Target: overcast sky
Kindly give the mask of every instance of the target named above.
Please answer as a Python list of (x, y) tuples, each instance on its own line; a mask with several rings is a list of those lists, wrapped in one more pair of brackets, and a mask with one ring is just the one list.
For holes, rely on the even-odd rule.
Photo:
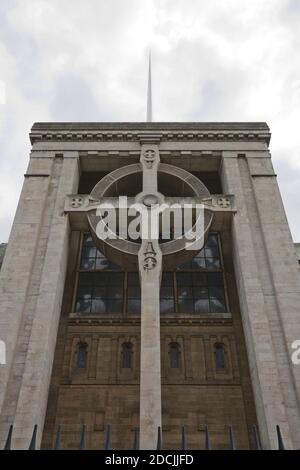
[(7, 241), (27, 166), (30, 147), (28, 134), (34, 121), (145, 121), (148, 48), (152, 47), (153, 121), (267, 121), (272, 131), (271, 149), (273, 160), (294, 240), (300, 242), (300, 221), (298, 208), (300, 199), (300, 32), (300, 0), (79, 0), (0, 0), (0, 111), (0, 241)]

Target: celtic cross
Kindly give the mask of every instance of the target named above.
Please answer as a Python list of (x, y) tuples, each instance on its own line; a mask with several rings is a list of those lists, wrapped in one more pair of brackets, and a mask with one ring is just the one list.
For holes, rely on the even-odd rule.
[[(143, 144), (141, 148), (140, 163), (125, 166), (113, 171), (98, 182), (90, 195), (69, 195), (66, 200), (64, 211), (74, 217), (87, 216), (92, 235), (97, 245), (109, 259), (126, 267), (138, 267), (141, 287), (141, 344), (140, 389), (140, 449), (155, 449), (158, 427), (162, 425), (161, 400), (161, 382), (160, 325), (160, 282), (163, 268), (172, 269), (191, 258), (201, 249), (212, 222), (214, 216), (234, 212), (232, 195), (211, 195), (205, 186), (195, 176), (180, 168), (160, 162), (158, 144)], [(137, 242), (125, 239), (118, 233), (114, 237), (105, 239), (96, 232), (99, 221), (103, 222), (97, 211), (98, 205), (107, 204), (118, 211), (122, 210), (119, 197), (109, 195), (116, 192), (119, 182), (128, 179), (129, 185), (133, 177), (140, 178), (142, 175), (142, 191), (134, 197), (129, 197), (127, 201), (129, 206), (138, 204), (144, 208), (144, 213), (151, 215), (151, 211), (165, 204), (169, 205), (176, 204), (184, 211), (185, 204), (189, 207), (199, 205), (203, 208), (203, 232), (200, 237), (201, 243), (191, 250), (187, 250), (187, 240), (185, 232), (181, 237), (162, 243), (159, 234), (159, 211), (150, 224), (157, 224), (156, 237), (151, 230)], [(158, 173), (176, 182), (175, 189), (186, 188), (188, 196), (164, 196), (158, 189)]]

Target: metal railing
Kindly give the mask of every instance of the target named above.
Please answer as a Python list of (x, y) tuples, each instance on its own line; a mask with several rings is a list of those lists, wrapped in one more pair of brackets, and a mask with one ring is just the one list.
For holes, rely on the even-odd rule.
[[(235, 437), (233, 426), (229, 426), (228, 431), (228, 450), (238, 450)], [(255, 425), (253, 425), (251, 431), (253, 442), (253, 446), (254, 450), (263, 450), (260, 441), (257, 429)], [(105, 429), (104, 450), (113, 450), (111, 439), (111, 426), (108, 424)], [(86, 425), (82, 423), (78, 450), (86, 450)], [(53, 448), (52, 450), (62, 450), (61, 442), (62, 426), (59, 424), (57, 431)], [(188, 442), (186, 428), (184, 425), (181, 429), (181, 445), (179, 450), (188, 450)], [(205, 435), (205, 442), (203, 450), (213, 450), (208, 426), (206, 424), (204, 429)], [(12, 450), (13, 425), (11, 425), (9, 429), (3, 450)], [(277, 444), (278, 450), (286, 450), (280, 428), (277, 424), (276, 428), (277, 438)], [(35, 425), (33, 431), (30, 443), (29, 444), (28, 450), (36, 450), (37, 446), (36, 444), (37, 436), (37, 425)], [(134, 450), (139, 450), (139, 429), (135, 427), (134, 432), (133, 443), (131, 449)], [(163, 450), (163, 441), (162, 430), (159, 426), (157, 433), (157, 443), (156, 450)]]

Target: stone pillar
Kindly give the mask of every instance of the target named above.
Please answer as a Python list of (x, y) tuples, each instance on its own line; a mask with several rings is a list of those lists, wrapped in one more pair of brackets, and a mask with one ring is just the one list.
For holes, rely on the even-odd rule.
[[(291, 438), (294, 448), (300, 448), (300, 366), (292, 364), (291, 357), (293, 352), (292, 347), (293, 342), (300, 339), (299, 307), (300, 303), (300, 279), (294, 246), (278, 186), (269, 153), (265, 154), (264, 158), (256, 158), (254, 153), (247, 155), (248, 172), (256, 208), (257, 219), (261, 232), (261, 244), (266, 255), (260, 268), (264, 276), (263, 288), (268, 308), (269, 319), (276, 356), (278, 371), (288, 420), (291, 432)], [(271, 286), (271, 290), (267, 286)]]
[[(140, 449), (156, 449), (158, 427), (161, 426), (161, 366), (160, 343), (160, 310), (159, 297), (161, 277), (162, 261), (161, 252), (157, 241), (143, 240), (139, 255), (139, 268), (141, 288), (141, 326), (140, 393)], [(153, 265), (147, 263), (147, 250), (149, 254), (152, 249)]]
[[(6, 343), (6, 365), (0, 365), (0, 448), (8, 429), (14, 418), (14, 412), (22, 375), (26, 354), (26, 341), (28, 344), (28, 337), (20, 339), (20, 335), (25, 334), (26, 326), (30, 321), (31, 314), (25, 310), (25, 304), (34, 286), (29, 287), (33, 272), (37, 270), (37, 266), (34, 266), (36, 259), (36, 251), (42, 227), (44, 213), (46, 206), (54, 163), (53, 158), (43, 158), (30, 160), (15, 216), (3, 265), (0, 274), (0, 339)], [(10, 388), (10, 376), (14, 376), (13, 384)]]
[[(291, 253), (293, 249), (283, 208), (278, 199), (278, 189), (269, 167), (269, 154), (262, 152), (240, 157), (235, 152), (224, 152), (222, 170), (223, 190), (235, 195), (237, 210), (232, 226), (233, 257), (243, 324), (245, 335), (252, 382), (262, 443), (265, 448), (277, 448), (276, 425), (280, 425), (286, 446), (290, 448), (299, 447), (299, 406), (295, 384), (295, 378), (289, 355), (285, 332), (289, 331), (289, 342), (292, 338), (291, 329), (300, 336), (299, 328), (296, 324), (296, 301), (299, 309), (299, 280), (296, 273), (296, 260), (292, 261)], [(253, 172), (249, 170), (249, 162), (252, 157), (256, 159), (257, 178), (264, 173), (269, 173), (264, 184), (257, 183)], [(276, 271), (274, 265), (278, 266), (276, 276), (287, 261), (286, 256), (288, 256), (288, 268), (283, 268), (283, 277), (281, 286), (274, 283)], [(280, 313), (280, 305), (276, 296), (280, 294), (282, 305), (287, 311)], [(298, 418), (298, 432), (295, 429), (291, 414)], [(281, 322), (284, 317), (286, 325)], [(290, 276), (296, 275), (293, 281)]]
[[(2, 402), (1, 419), (7, 415), (7, 421), (14, 422), (13, 448), (28, 448), (34, 424), (38, 425), (37, 445), (41, 441), (53, 360), (64, 285), (68, 252), (69, 230), (68, 217), (63, 213), (65, 194), (76, 192), (78, 183), (78, 164), (77, 153), (69, 152), (67, 158), (33, 154), (28, 171), (29, 175), (22, 193), (9, 244), (9, 255), (7, 260), (0, 291), (5, 298), (5, 303), (1, 302), (1, 321), (5, 329), (6, 338), (10, 345), (8, 354), (9, 362), (5, 377), (5, 382), (1, 381), (1, 392)], [(13, 400), (10, 414), (6, 415), (6, 405), (12, 396)], [(6, 424), (1, 420), (1, 438), (3, 443)], [(12, 298), (9, 304), (7, 298), (8, 286)], [(14, 275), (10, 277), (8, 273), (14, 269)], [(18, 313), (14, 319), (14, 310)]]

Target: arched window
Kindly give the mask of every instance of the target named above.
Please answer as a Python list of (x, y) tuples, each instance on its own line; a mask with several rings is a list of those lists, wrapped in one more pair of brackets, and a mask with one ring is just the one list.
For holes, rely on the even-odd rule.
[(169, 346), (170, 363), (170, 367), (175, 369), (180, 367), (180, 347), (178, 343), (172, 342)]
[(218, 342), (217, 344), (216, 342), (214, 346), (215, 350), (215, 357), (216, 369), (218, 370), (227, 368), (226, 367), (225, 348), (223, 343)]
[(87, 350), (88, 346), (87, 343), (83, 342), (80, 342), (78, 345), (77, 356), (77, 360), (76, 362), (77, 368), (86, 368), (87, 364), (87, 355), (88, 351)]
[(122, 358), (121, 356), (122, 362), (122, 368), (132, 368), (132, 361), (133, 347), (132, 343), (128, 342), (127, 342), (122, 345), (122, 354), (121, 352)]

